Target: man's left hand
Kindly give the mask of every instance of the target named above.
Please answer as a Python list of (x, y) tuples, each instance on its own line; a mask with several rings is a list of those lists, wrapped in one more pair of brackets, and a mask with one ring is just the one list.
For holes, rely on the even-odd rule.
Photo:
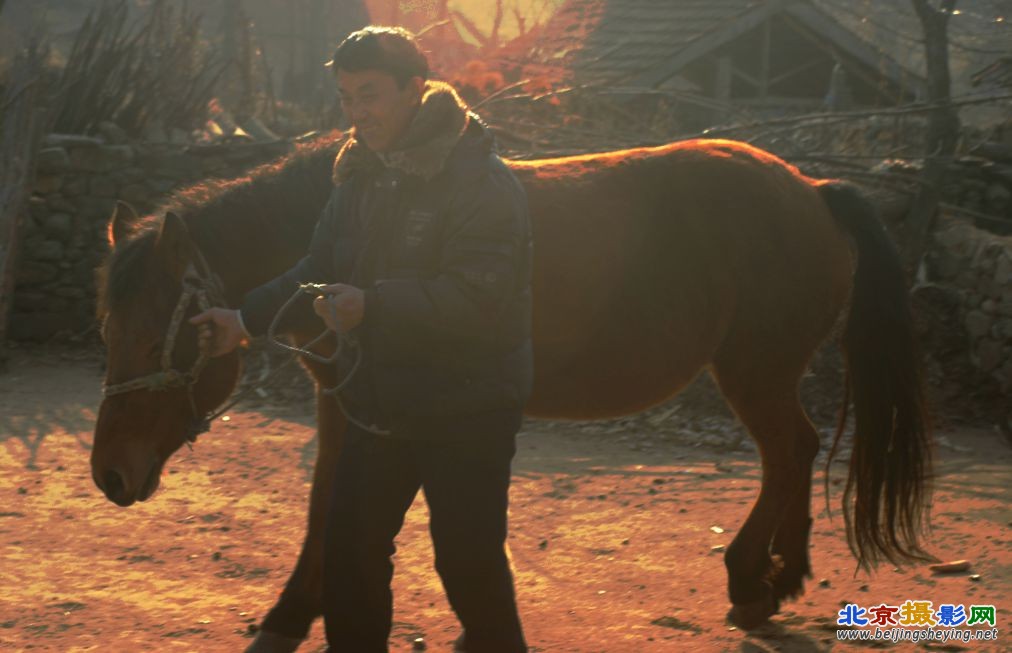
[(332, 284), (321, 287), (321, 295), (315, 298), (313, 305), (315, 313), (323, 319), (327, 327), (335, 332), (346, 333), (360, 324), (364, 316), (364, 293), (361, 289), (344, 284)]

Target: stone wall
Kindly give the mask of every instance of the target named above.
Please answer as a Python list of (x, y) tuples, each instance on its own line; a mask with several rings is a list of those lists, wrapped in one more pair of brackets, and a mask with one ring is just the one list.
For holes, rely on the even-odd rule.
[(13, 340), (45, 340), (54, 336), (86, 333), (95, 324), (95, 271), (107, 255), (107, 224), (118, 198), (127, 201), (143, 214), (151, 211), (171, 191), (210, 177), (229, 178), (239, 176), (254, 166), (280, 156), (289, 150), (288, 143), (242, 144), (197, 147), (128, 143), (113, 131), (100, 138), (59, 135), (49, 135), (39, 155), (38, 171), (27, 213), (23, 218), (17, 279), (9, 335)]
[(947, 220), (942, 222), (934, 235), (934, 246), (928, 260), (930, 275), (934, 281), (952, 291), (957, 299), (957, 318), (965, 333), (965, 345), (972, 363), (985, 381), (996, 383), (1001, 394), (1008, 398), (1012, 392), (1012, 236), (1000, 236), (959, 221)]

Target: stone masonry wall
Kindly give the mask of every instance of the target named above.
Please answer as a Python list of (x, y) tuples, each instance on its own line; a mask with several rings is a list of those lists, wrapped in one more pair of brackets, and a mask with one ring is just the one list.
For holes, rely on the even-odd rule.
[(148, 213), (173, 190), (210, 177), (227, 178), (237, 177), (256, 165), (276, 158), (289, 151), (288, 143), (246, 144), (194, 147), (127, 143), (124, 139), (53, 135), (48, 137), (38, 158), (38, 170), (27, 212), (22, 219), (18, 272), (9, 335), (14, 340), (46, 340), (54, 336), (84, 333), (95, 325), (95, 271), (108, 253), (107, 224), (118, 198), (128, 202), (141, 214)]
[(973, 365), (984, 377), (997, 383), (1000, 391), (1006, 397), (1012, 396), (1012, 236), (1000, 236), (962, 222), (944, 220), (934, 235), (934, 247), (929, 258), (931, 275), (936, 282), (954, 291), (961, 305), (957, 318), (965, 329), (966, 347)]

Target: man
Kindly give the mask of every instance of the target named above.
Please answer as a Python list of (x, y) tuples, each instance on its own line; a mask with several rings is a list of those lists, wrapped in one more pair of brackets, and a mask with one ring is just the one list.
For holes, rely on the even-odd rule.
[(352, 418), (377, 429), (349, 425), (339, 461), (325, 544), (324, 619), (330, 650), (363, 653), (386, 650), (392, 615), (391, 577), (394, 539), (419, 488), (425, 491), (438, 570), (450, 603), (465, 629), (457, 647), (470, 653), (526, 651), (505, 549), (510, 465), (532, 375), (530, 332), (530, 228), (525, 193), (494, 151), (490, 134), (448, 85), (427, 80), (428, 64), (412, 35), (403, 29), (370, 27), (350, 35), (338, 48), (331, 63), (353, 133), (334, 161), (335, 189), (315, 231), (308, 255), (288, 272), (249, 293), (238, 311), (215, 308), (192, 319), (195, 324), (214, 323), (214, 353), (230, 352), (247, 335), (262, 335), (276, 312), (302, 282), (332, 282), (312, 306), (331, 329), (357, 336), (364, 360), (341, 397)]

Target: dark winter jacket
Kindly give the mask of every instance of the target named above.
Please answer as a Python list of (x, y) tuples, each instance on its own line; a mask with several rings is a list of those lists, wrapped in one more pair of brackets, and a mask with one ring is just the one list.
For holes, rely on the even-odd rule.
[[(250, 334), (261, 335), (300, 282), (347, 283), (365, 290), (364, 319), (354, 332), (363, 346), (364, 362), (345, 393), (346, 404), (410, 436), (413, 422), (430, 423), (432, 419), (520, 409), (529, 397), (532, 375), (530, 331), (531, 292), (530, 287), (531, 237), (526, 196), (518, 181), (494, 152), (491, 136), (448, 85), (429, 82), (419, 111), (402, 143), (405, 147), (381, 158), (352, 137), (335, 160), (335, 189), (317, 225), (308, 255), (289, 271), (247, 294), (240, 311)], [(312, 312), (309, 297), (297, 310)]]

